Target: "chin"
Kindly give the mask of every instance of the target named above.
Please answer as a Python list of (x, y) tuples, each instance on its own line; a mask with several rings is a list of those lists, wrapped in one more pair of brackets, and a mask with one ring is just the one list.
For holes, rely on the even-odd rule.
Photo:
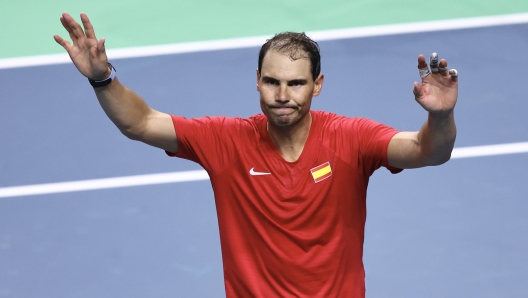
[(295, 123), (296, 122), (295, 119), (284, 117), (272, 117), (271, 119), (274, 125), (278, 126), (279, 127), (286, 127), (291, 125)]
[(276, 120), (276, 118), (273, 122), (276, 126), (281, 127), (286, 127), (292, 124), (292, 122), (290, 121), (284, 121)]

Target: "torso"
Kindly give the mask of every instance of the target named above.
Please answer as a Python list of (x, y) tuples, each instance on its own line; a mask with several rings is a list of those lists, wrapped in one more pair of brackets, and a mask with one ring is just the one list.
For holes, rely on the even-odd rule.
[[(211, 177), (215, 194), (220, 227), (228, 297), (331, 297), (338, 289), (344, 293), (358, 293), (359, 298), (364, 290), (363, 280), (362, 250), (365, 215), (365, 198), (366, 182), (357, 167), (344, 161), (333, 151), (323, 144), (321, 123), (314, 124), (303, 151), (295, 162), (287, 162), (276, 148), (270, 138), (263, 132), (265, 128), (262, 122), (257, 123), (262, 137), (253, 144), (245, 144), (239, 151), (239, 159), (218, 175)], [(259, 173), (271, 173), (267, 175), (251, 175), (251, 169)], [(318, 167), (322, 170), (313, 174), (310, 170)]]
[(245, 120), (221, 117), (194, 119), (173, 118), (178, 136), (179, 156), (199, 162), (209, 173), (214, 191), (218, 217), (227, 297), (364, 297), (365, 290), (362, 251), (366, 213), (366, 190), (369, 178), (373, 171), (386, 163), (386, 147), (395, 130), (366, 119), (340, 117), (329, 113), (312, 111), (312, 123), (309, 135), (301, 154), (295, 162), (287, 162), (275, 147), (266, 130), (266, 116), (258, 115)]

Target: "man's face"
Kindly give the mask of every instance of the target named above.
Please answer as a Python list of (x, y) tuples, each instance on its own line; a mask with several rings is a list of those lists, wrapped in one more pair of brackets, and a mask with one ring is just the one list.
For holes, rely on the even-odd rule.
[(270, 124), (282, 127), (289, 126), (298, 122), (309, 112), (311, 103), (312, 97), (319, 95), (324, 78), (322, 74), (314, 81), (311, 74), (310, 67), (310, 60), (307, 58), (300, 58), (293, 61), (289, 55), (270, 50), (264, 56), (261, 69), (261, 73), (257, 72), (257, 89), (260, 93), (260, 102), (263, 113), (268, 117)]

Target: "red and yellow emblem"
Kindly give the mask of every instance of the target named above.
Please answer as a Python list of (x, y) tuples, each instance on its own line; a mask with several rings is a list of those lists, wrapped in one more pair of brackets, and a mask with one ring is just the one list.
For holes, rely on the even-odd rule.
[(331, 167), (329, 161), (325, 163), (311, 169), (310, 171), (312, 175), (315, 182), (316, 183), (317, 183), (325, 179), (331, 177), (332, 173)]

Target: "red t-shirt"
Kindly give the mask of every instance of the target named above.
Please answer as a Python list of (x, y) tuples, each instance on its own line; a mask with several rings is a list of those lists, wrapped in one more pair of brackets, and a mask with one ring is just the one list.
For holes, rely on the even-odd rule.
[(365, 297), (364, 273), (362, 255), (366, 214), (366, 191), (369, 178), (374, 171), (382, 166), (388, 167), (393, 173), (399, 170), (388, 166), (387, 151), (389, 140), (398, 132), (394, 129), (367, 119), (344, 117), (321, 111), (311, 111), (312, 121), (309, 136), (299, 159), (294, 162), (288, 162), (283, 159), (270, 138), (266, 128), (267, 118), (261, 114), (245, 119), (220, 117), (209, 117), (194, 119), (172, 116), (178, 139), (179, 152), (172, 155), (194, 161), (202, 165), (209, 174), (214, 192), (218, 217), (227, 297)]

